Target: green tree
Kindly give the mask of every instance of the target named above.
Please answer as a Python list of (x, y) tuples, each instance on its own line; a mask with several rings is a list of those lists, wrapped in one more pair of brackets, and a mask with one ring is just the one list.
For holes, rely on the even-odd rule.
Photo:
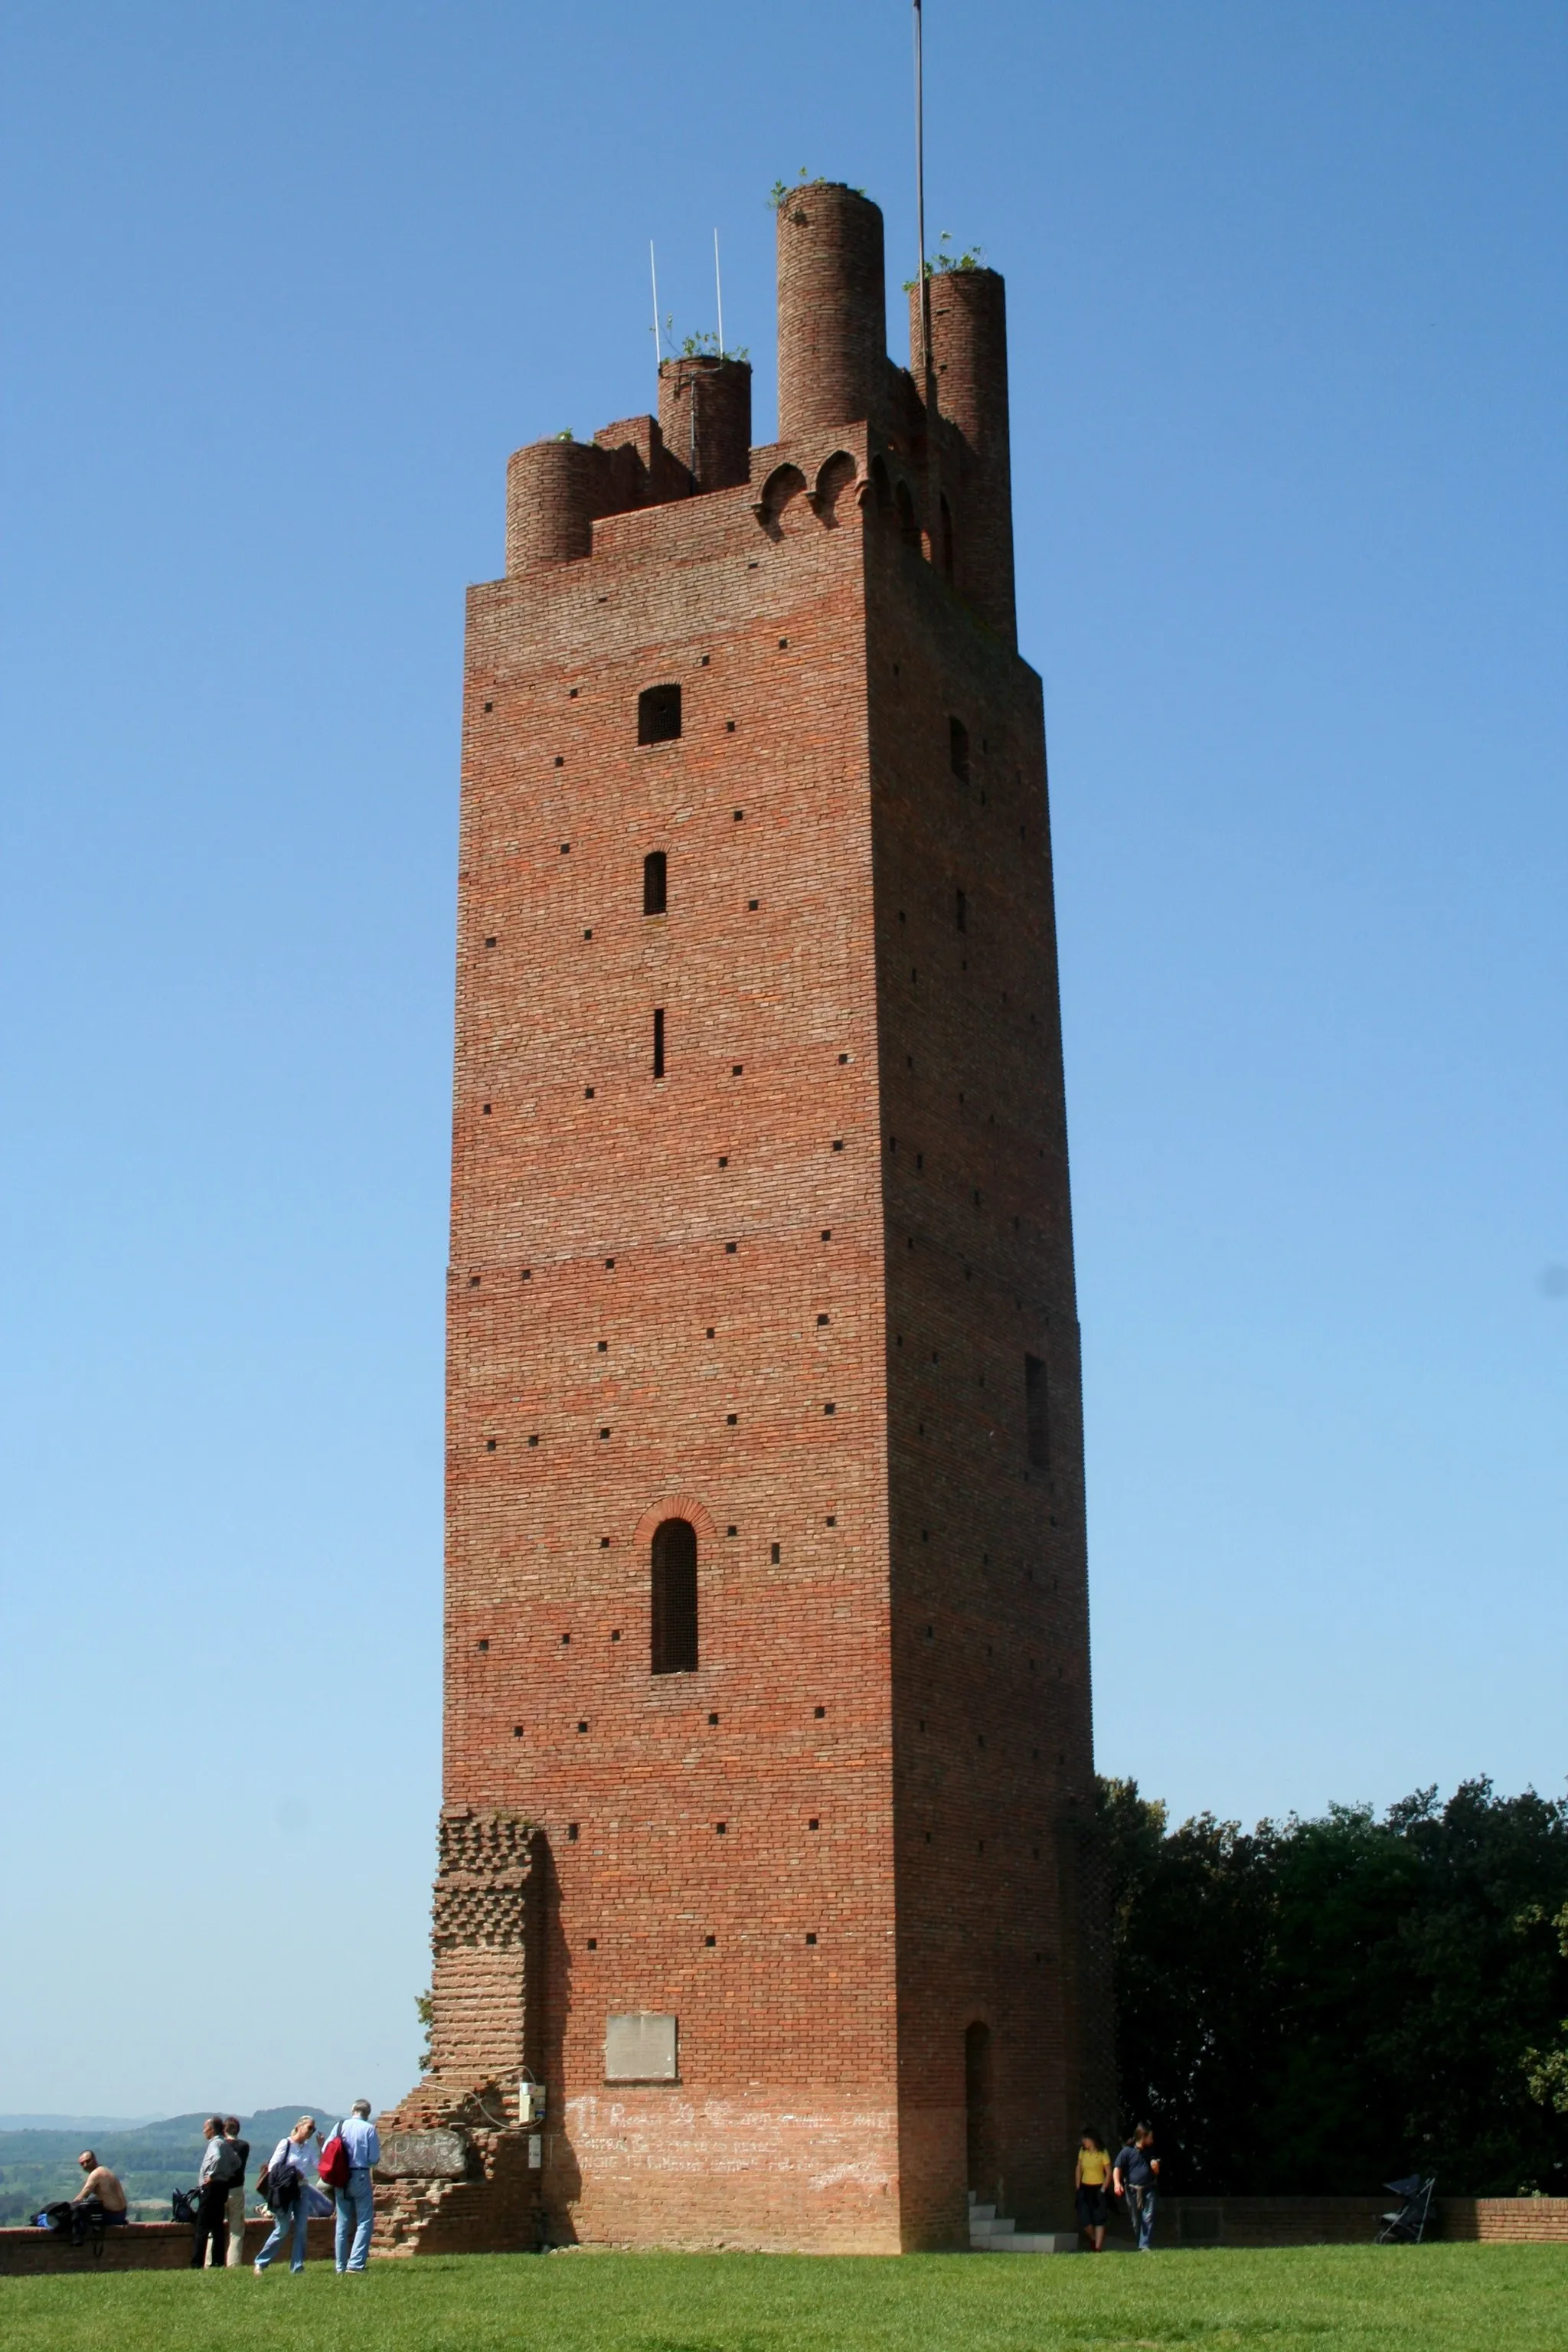
[(1568, 2001), (1568, 1804), (1529, 1792), (1505, 1800), (1476, 1780), (1438, 1807), (1436, 1790), (1418, 1791), (1376, 1820), (1369, 1808), (1334, 1807), (1321, 1819), (1259, 1823), (1252, 1832), (1205, 1814), (1171, 1830), (1163, 1809), (1124, 1780), (1101, 1783), (1100, 1818), (1112, 1872), (1121, 2097), (1124, 2115), (1147, 2114), (1168, 2146), (1174, 2185), (1214, 2191), (1367, 2191), (1414, 2164), (1436, 2171), (1449, 2191), (1487, 2194), (1568, 2188), (1568, 2115), (1556, 2096), (1560, 2075), (1568, 2092), (1568, 2053), (1557, 2046)]

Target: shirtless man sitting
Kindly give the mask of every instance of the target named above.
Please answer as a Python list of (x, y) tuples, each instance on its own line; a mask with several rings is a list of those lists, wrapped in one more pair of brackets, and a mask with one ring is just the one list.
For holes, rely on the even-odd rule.
[(81, 2192), (72, 2202), (79, 2207), (94, 2200), (101, 2206), (106, 2221), (125, 2221), (127, 2214), (127, 2198), (121, 2183), (110, 2169), (100, 2164), (94, 2152), (89, 2149), (82, 2151), (77, 2161), (86, 2176)]

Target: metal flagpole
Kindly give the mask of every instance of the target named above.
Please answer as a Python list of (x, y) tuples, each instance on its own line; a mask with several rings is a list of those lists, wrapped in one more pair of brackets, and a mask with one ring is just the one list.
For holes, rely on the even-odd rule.
[(722, 359), (725, 352), (722, 321), (721, 279), (720, 263), (719, 235), (716, 226), (713, 235), (715, 268), (719, 356)]
[(653, 301), (653, 327), (656, 341), (656, 369), (660, 362), (662, 354), (654, 241), (650, 238), (649, 248)]
[(922, 395), (927, 392), (930, 372), (929, 289), (926, 268), (923, 155), (923, 26), (921, 0), (912, 0), (913, 11), (915, 90), (915, 125), (918, 238), (920, 247), (918, 278), (921, 386)]

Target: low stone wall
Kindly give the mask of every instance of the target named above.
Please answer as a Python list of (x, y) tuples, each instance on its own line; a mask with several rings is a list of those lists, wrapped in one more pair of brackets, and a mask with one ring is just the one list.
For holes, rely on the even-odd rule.
[[(1373, 2242), (1395, 2200), (1389, 2196), (1209, 2198), (1170, 2195), (1160, 2198), (1156, 2214), (1155, 2244), (1273, 2248), (1297, 2245)], [(1568, 2199), (1544, 2198), (1437, 2198), (1429, 2235), (1448, 2242), (1568, 2242)], [(1125, 2238), (1125, 2226), (1117, 2224), (1113, 2234)]]
[[(1191, 2198), (1166, 2195), (1158, 2203), (1155, 2246), (1264, 2248), (1374, 2242), (1388, 2198)], [(107, 2231), (100, 2257), (89, 2244), (75, 2250), (59, 2234), (34, 2229), (0, 2229), (0, 2276), (187, 2267), (193, 2235), (187, 2224), (134, 2223)], [(1568, 2198), (1465, 2199), (1437, 2199), (1435, 2236), (1443, 2241), (1496, 2243), (1568, 2242)], [(471, 2252), (498, 2250), (488, 2242), (497, 2217), (480, 2181), (467, 2186), (421, 2251)], [(527, 2189), (520, 2179), (514, 2190), (518, 2211), (507, 2213), (507, 2251), (534, 2243)], [(333, 2222), (325, 2218), (309, 2223), (308, 2259), (331, 2260)], [(245, 2240), (246, 2261), (254, 2261), (271, 2225), (268, 2219), (247, 2220)], [(383, 2243), (379, 2229), (376, 2253), (395, 2255), (415, 2250), (407, 2242)], [(1125, 2242), (1126, 2231), (1120, 2221), (1113, 2224), (1110, 2243)], [(387, 2192), (378, 2184), (378, 2208)]]
[[(129, 2224), (106, 2230), (100, 2255), (90, 2242), (73, 2249), (67, 2235), (35, 2228), (0, 2229), (0, 2276), (155, 2269), (165, 2270), (189, 2267), (194, 2239), (191, 2226), (171, 2222)], [(309, 2222), (307, 2260), (332, 2259), (334, 2221), (329, 2217)], [(272, 2226), (268, 2217), (246, 2220), (245, 2252), (247, 2262), (254, 2262)]]
[(1568, 2242), (1568, 2198), (1437, 2199), (1441, 2235), (1447, 2240), (1494, 2242)]

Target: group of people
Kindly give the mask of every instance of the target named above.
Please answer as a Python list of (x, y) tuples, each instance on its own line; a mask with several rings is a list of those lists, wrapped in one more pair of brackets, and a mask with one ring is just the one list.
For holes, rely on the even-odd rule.
[[(368, 2099), (358, 2099), (328, 2142), (327, 2194), (311, 2175), (308, 2150), (319, 2135), (315, 2117), (306, 2116), (279, 2141), (258, 2180), (274, 2224), (254, 2263), (259, 2276), (288, 2245), (292, 2271), (304, 2267), (310, 2219), (335, 2214), (334, 2251), (337, 2272), (363, 2272), (367, 2263), (374, 2223), (373, 2169), (382, 2153)], [(246, 2179), (251, 2151), (237, 2116), (212, 2115), (204, 2123), (205, 2147), (198, 2178), (191, 2267), (238, 2267), (243, 2263)], [(87, 2179), (71, 2209), (104, 2224), (124, 2224), (128, 2214), (127, 2194), (116, 2175), (88, 2148), (77, 2159)]]
[(1098, 2132), (1087, 2126), (1081, 2135), (1074, 2175), (1076, 2210), (1079, 2226), (1093, 2252), (1103, 2252), (1111, 2197), (1123, 2203), (1138, 2252), (1151, 2251), (1161, 2160), (1154, 2152), (1152, 2127), (1143, 2123), (1136, 2126), (1113, 2159)]
[(330, 2200), (310, 2176), (308, 2150), (319, 2133), (315, 2117), (305, 2115), (279, 2144), (265, 2171), (266, 2197), (275, 2222), (255, 2262), (256, 2275), (261, 2275), (288, 2243), (291, 2271), (300, 2273), (305, 2264), (309, 2219), (335, 2211), (334, 2254), (338, 2273), (362, 2272), (366, 2268), (374, 2223), (373, 2168), (381, 2156), (380, 2143), (368, 2100), (360, 2098), (324, 2145)]

